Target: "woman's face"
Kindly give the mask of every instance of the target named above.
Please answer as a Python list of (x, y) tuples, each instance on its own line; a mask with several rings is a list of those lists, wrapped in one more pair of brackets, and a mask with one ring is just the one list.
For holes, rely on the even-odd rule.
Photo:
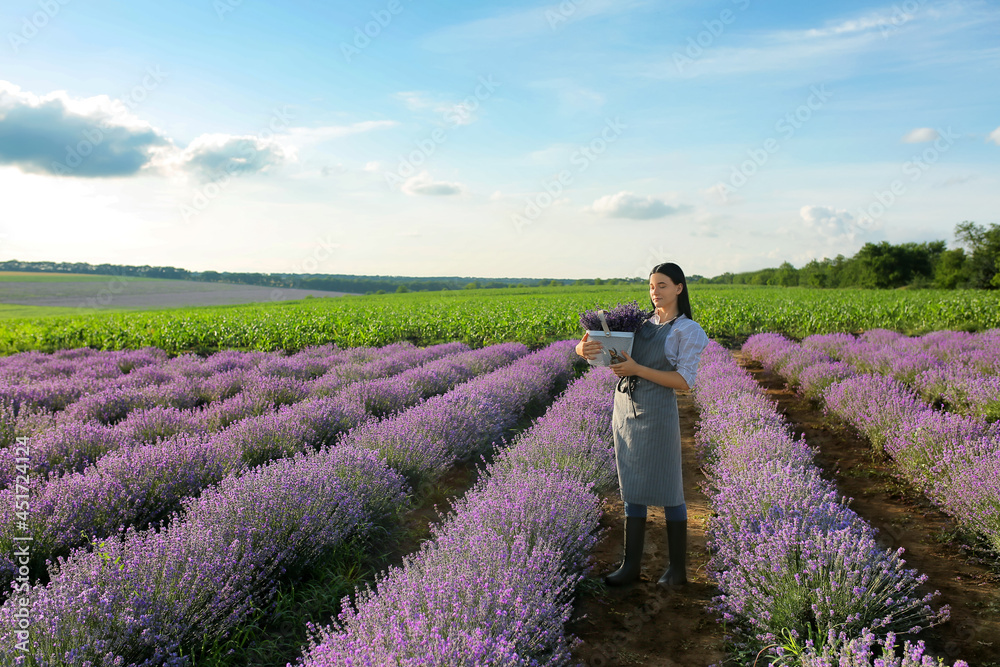
[(666, 275), (658, 273), (653, 273), (649, 279), (649, 286), (650, 298), (657, 310), (673, 311), (676, 307), (677, 297), (683, 290), (683, 284), (676, 284)]

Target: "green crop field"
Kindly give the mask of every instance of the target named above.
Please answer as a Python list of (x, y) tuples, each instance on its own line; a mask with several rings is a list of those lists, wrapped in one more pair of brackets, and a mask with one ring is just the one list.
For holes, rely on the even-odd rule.
[[(516, 340), (532, 345), (582, 335), (577, 316), (583, 309), (634, 299), (648, 304), (644, 286), (585, 286), (453, 291), (327, 298), (250, 305), (8, 319), (0, 321), (0, 352), (6, 354), (28, 350), (50, 350), (87, 346), (105, 350), (157, 346), (173, 354), (233, 348), (251, 350), (300, 349), (306, 346), (331, 342), (342, 346), (381, 345), (402, 339), (425, 345), (451, 340), (480, 345)], [(796, 337), (817, 333), (886, 328), (914, 334), (939, 329), (981, 330), (1000, 326), (1000, 296), (997, 292), (914, 290), (910, 291), (838, 290), (742, 286), (693, 286), (690, 292), (695, 316), (710, 336), (734, 343), (756, 332), (773, 331)]]

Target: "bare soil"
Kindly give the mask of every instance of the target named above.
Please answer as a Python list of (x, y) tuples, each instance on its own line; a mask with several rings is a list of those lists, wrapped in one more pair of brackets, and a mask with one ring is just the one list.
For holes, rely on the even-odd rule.
[(646, 665), (654, 667), (702, 667), (722, 663), (725, 657), (722, 628), (706, 607), (717, 591), (706, 575), (707, 555), (704, 526), (712, 511), (699, 485), (704, 478), (698, 467), (694, 451), (694, 428), (698, 415), (690, 395), (678, 394), (682, 440), (684, 485), (688, 516), (687, 585), (668, 589), (658, 586), (656, 582), (667, 566), (667, 546), (663, 508), (651, 508), (647, 522), (642, 575), (638, 583), (618, 588), (607, 587), (600, 583), (600, 576), (617, 568), (622, 558), (624, 522), (623, 506), (619, 495), (606, 498), (607, 510), (602, 520), (605, 533), (595, 551), (596, 567), (595, 578), (578, 597), (574, 617), (566, 629), (582, 640), (573, 657), (584, 665), (596, 667), (615, 665)]
[(947, 624), (925, 630), (913, 638), (924, 640), (931, 653), (945, 659), (949, 665), (956, 659), (966, 660), (971, 667), (997, 667), (1000, 663), (1000, 582), (995, 561), (981, 558), (957, 538), (958, 532), (953, 522), (895, 474), (891, 461), (876, 459), (870, 446), (851, 429), (823, 415), (816, 407), (787, 388), (782, 379), (762, 370), (761, 366), (736, 354), (736, 358), (756, 379), (777, 404), (791, 424), (796, 436), (802, 435), (817, 452), (816, 462), (844, 495), (853, 499), (851, 506), (858, 514), (879, 530), (884, 547), (904, 548), (907, 565), (928, 576), (924, 592), (941, 591), (932, 606), (950, 605), (951, 619)]
[(0, 303), (52, 307), (69, 307), (98, 310), (121, 309), (151, 309), (202, 306), (216, 306), (304, 299), (308, 296), (319, 297), (341, 296), (345, 293), (327, 291), (177, 280), (134, 280), (128, 277), (107, 276), (106, 280), (56, 281), (22, 281), (0, 282)]

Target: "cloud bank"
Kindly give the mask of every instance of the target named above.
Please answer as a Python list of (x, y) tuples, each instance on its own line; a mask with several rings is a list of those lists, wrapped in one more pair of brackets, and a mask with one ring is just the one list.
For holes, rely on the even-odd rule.
[[(281, 117), (279, 126), (259, 135), (238, 135), (222, 133), (202, 134), (183, 147), (179, 146), (162, 132), (133, 114), (127, 102), (102, 95), (89, 98), (72, 98), (64, 91), (56, 91), (40, 97), (9, 82), (0, 80), (0, 165), (12, 165), (24, 172), (68, 177), (91, 178), (132, 177), (145, 173), (181, 173), (204, 182), (225, 176), (265, 173), (295, 158), (296, 151), (304, 146), (396, 125), (395, 121), (366, 121), (344, 126), (289, 127), (286, 118)], [(413, 183), (420, 194), (451, 194), (439, 183)]]

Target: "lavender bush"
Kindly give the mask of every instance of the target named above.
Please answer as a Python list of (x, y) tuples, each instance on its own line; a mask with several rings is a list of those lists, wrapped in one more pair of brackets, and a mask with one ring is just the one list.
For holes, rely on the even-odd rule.
[[(605, 317), (610, 331), (630, 332), (635, 333), (649, 317), (651, 313), (640, 308), (636, 300), (625, 303), (620, 303), (610, 309), (605, 309)], [(580, 325), (586, 330), (603, 330), (598, 312), (599, 308), (585, 310), (580, 316)]]
[[(845, 421), (867, 437), (875, 449), (889, 454), (901, 475), (969, 531), (978, 534), (1000, 554), (1000, 493), (994, 473), (1000, 446), (1000, 426), (989, 422), (996, 376), (982, 376), (981, 370), (972, 370), (971, 357), (984, 368), (1000, 355), (995, 334), (974, 336), (941, 332), (912, 340), (891, 332), (877, 331), (827, 347), (854, 365), (848, 369), (832, 367), (845, 362), (821, 362), (800, 372), (800, 381), (813, 383), (813, 391), (825, 384), (820, 397), (827, 411)], [(758, 341), (753, 337), (747, 342), (761, 359), (779, 352), (783, 359), (796, 344), (770, 335)], [(939, 411), (923, 402), (917, 392), (927, 399), (944, 400), (947, 405), (962, 408), (962, 414)], [(859, 369), (879, 370), (888, 374), (855, 374)], [(803, 342), (802, 347), (813, 345), (813, 336)], [(847, 376), (833, 381), (840, 373)], [(815, 349), (826, 345), (822, 340)]]
[[(179, 438), (150, 445), (119, 448), (82, 472), (65, 475), (47, 482), (33, 477), (31, 512), (28, 528), (33, 539), (31, 552), (33, 573), (40, 573), (45, 562), (91, 540), (115, 534), (123, 526), (146, 526), (161, 520), (179, 508), (184, 500), (245, 467), (232, 441), (224, 438), (206, 440)], [(0, 514), (0, 551), (11, 553), (16, 535), (23, 534), (13, 513)], [(0, 490), (0, 502), (14, 508), (14, 489)], [(0, 582), (7, 590), (11, 572), (1, 572)]]
[[(595, 542), (600, 503), (588, 478), (615, 479), (613, 460), (609, 459), (611, 392), (615, 379), (606, 369), (598, 369), (578, 381), (487, 470), (482, 480), (434, 531), (434, 538), (400, 567), (392, 569), (364, 591), (328, 627), (316, 629), (299, 663), (309, 667), (332, 665), (567, 665), (573, 640), (562, 629), (571, 614), (570, 595), (586, 569), (587, 557)], [(543, 451), (556, 444), (560, 466), (549, 467)], [(600, 418), (600, 427), (585, 427), (588, 415)], [(589, 452), (599, 452), (600, 465), (586, 459)], [(567, 434), (567, 442), (559, 441), (559, 434)]]
[(447, 393), (430, 399), (398, 415), (379, 422), (370, 421), (347, 433), (341, 441), (345, 444), (381, 452), (391, 467), (403, 473), (414, 487), (439, 475), (456, 459), (468, 459), (480, 454), (501, 438), (504, 432), (514, 425), (529, 405), (547, 398), (556, 382), (568, 380), (572, 372), (573, 341), (560, 341), (498, 370), (465, 383)]
[(534, 424), (499, 455), (494, 464), (494, 470), (503, 471), (524, 468), (536, 468), (542, 470), (559, 470), (601, 493), (614, 490), (618, 483), (611, 430), (612, 394), (618, 379), (606, 368), (595, 368), (575, 382)]
[(822, 479), (811, 460), (812, 455), (804, 441), (794, 441), (772, 403), (768, 418), (765, 404), (770, 402), (722, 347), (712, 342), (703, 354), (694, 396), (703, 414), (698, 436), (700, 446), (706, 447), (707, 489), (717, 514), (709, 526), (710, 565), (721, 591), (713, 603), (723, 619), (731, 623), (737, 639), (754, 652), (778, 642), (783, 635), (803, 643), (807, 637), (825, 637), (832, 629), (855, 637), (867, 630), (909, 632), (942, 622), (948, 617), (947, 607), (935, 613), (929, 606), (931, 595), (921, 596), (916, 590), (926, 579), (903, 567), (902, 551), (883, 550), (876, 544), (873, 530), (845, 504), (830, 483)]
[(70, 664), (190, 665), (179, 653), (229, 633), (271, 600), (284, 573), (298, 573), (368, 526), (388, 521), (406, 504), (401, 479), (368, 452), (339, 448), (279, 461), (238, 478), (230, 477), (223, 484), (186, 503), (184, 515), (162, 530), (129, 531), (98, 542), (93, 550), (79, 550), (60, 562), (49, 585), (32, 587), (28, 596), (33, 615), (27, 654), (14, 652), (17, 623), (11, 601), (0, 608), (0, 646), (12, 665)]

